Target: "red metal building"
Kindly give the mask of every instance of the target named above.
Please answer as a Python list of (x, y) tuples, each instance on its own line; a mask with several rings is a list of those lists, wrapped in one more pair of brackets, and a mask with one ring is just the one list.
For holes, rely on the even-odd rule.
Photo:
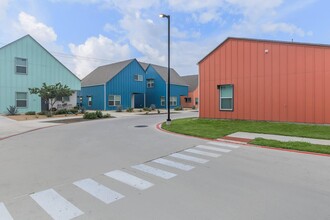
[(199, 105), (201, 118), (215, 118), (272, 121), (295, 122), (325, 124), (330, 124), (330, 45), (325, 45), (289, 42), (236, 38), (228, 38), (199, 62), (200, 90), (200, 101)]

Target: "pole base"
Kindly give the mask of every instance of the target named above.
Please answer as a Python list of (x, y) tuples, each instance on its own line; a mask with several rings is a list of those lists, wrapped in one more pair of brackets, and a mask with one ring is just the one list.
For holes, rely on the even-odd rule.
[(171, 120), (169, 119), (167, 119), (166, 124), (166, 125), (170, 126), (168, 125), (171, 125)]

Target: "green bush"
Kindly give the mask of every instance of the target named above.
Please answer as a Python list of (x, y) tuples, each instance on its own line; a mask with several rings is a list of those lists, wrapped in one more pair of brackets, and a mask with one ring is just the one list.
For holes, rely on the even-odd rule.
[(103, 115), (103, 118), (110, 118), (112, 116), (108, 113), (107, 113)]
[(96, 111), (95, 113), (98, 119), (99, 118), (103, 118), (103, 115), (101, 111)]
[(194, 104), (192, 107), (193, 110), (197, 108), (196, 107)]
[(29, 111), (24, 114), (26, 115), (36, 115), (36, 112), (34, 111)]
[(183, 107), (182, 106), (178, 106), (174, 108), (175, 111), (179, 111), (183, 110)]
[(7, 108), (8, 114), (9, 115), (17, 115), (18, 114), (18, 110), (16, 106), (9, 106), (9, 108)]
[(49, 112), (46, 112), (46, 116), (48, 117), (52, 117), (53, 116), (51, 112), (47, 111)]
[(85, 112), (83, 118), (86, 119), (97, 119), (98, 118), (96, 113), (94, 112)]
[(133, 108), (129, 107), (131, 108), (126, 109), (126, 112), (133, 112)]
[(37, 115), (45, 115), (47, 113), (43, 111), (42, 112), (38, 112)]
[(57, 115), (68, 114), (68, 110), (66, 109), (59, 109), (61, 110), (57, 110), (55, 113), (55, 115)]
[(146, 111), (151, 111), (151, 109), (147, 107), (144, 107), (143, 110)]
[(78, 113), (78, 109), (74, 108), (72, 109), (71, 110), (70, 108), (69, 113), (76, 114)]

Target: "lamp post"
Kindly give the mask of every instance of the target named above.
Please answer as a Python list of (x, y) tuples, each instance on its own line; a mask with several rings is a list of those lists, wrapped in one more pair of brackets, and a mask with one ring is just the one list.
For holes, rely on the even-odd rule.
[(162, 18), (167, 18), (168, 20), (168, 73), (167, 95), (167, 105), (168, 117), (166, 123), (168, 125), (172, 124), (171, 123), (170, 112), (170, 15), (160, 14), (159, 17)]

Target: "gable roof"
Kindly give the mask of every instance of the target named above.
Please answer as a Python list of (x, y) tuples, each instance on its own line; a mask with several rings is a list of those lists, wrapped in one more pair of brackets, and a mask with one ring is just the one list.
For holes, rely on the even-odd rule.
[[(171, 78), (170, 80), (171, 84), (180, 85), (188, 86), (187, 84), (176, 71), (172, 68), (170, 70), (170, 74)], [(168, 82), (168, 68), (166, 67), (161, 66), (153, 64), (150, 64), (157, 72), (166, 83)]]
[(262, 39), (248, 38), (230, 37), (228, 37), (222, 42), (214, 49), (201, 59), (197, 64), (201, 63), (204, 59), (205, 59), (216, 50), (227, 42), (227, 41), (232, 40), (241, 40), (250, 41), (261, 42), (276, 43), (296, 45), (311, 46), (329, 47), (330, 47), (330, 44), (320, 44), (310, 43), (296, 42), (288, 41), (270, 40)]
[(198, 75), (188, 75), (186, 76), (182, 76), (182, 78), (186, 83), (189, 87), (188, 86), (188, 91), (191, 92), (195, 90), (198, 86)]
[(128, 65), (135, 59), (129, 59), (131, 60), (127, 60), (115, 63), (102, 66), (98, 67), (84, 78), (82, 80), (82, 86), (89, 86), (102, 85), (107, 82), (109, 81)]
[(77, 76), (62, 63), (52, 54), (46, 49), (35, 39), (30, 35), (28, 34), (10, 43), (5, 45), (2, 47), (0, 47), (0, 50), (13, 44), (25, 38), (30, 38), (32, 40), (45, 51), (55, 60), (61, 65), (75, 77), (80, 81), (81, 81), (78, 76)]

